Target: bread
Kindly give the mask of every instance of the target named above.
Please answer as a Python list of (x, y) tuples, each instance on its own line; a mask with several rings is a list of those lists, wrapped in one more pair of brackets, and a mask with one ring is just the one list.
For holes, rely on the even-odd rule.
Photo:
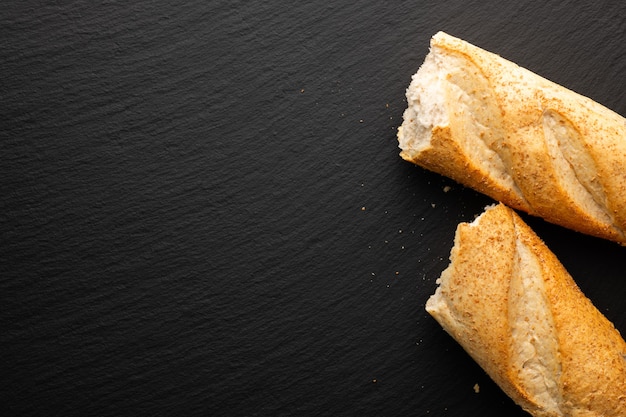
[(436, 292), (427, 300), (426, 309), (512, 399), (535, 417), (594, 417), (626, 417), (626, 344), (616, 329), (587, 299), (555, 256), (513, 210), (501, 204), (490, 207), (471, 224), (463, 223), (458, 226), (448, 268), (440, 276)]
[(455, 180), (509, 206), (543, 218), (548, 221), (580, 232), (626, 244), (626, 119), (592, 100), (545, 79), (500, 57), (440, 31), (432, 38), (430, 51), (407, 90), (408, 105), (398, 135), (402, 158)]

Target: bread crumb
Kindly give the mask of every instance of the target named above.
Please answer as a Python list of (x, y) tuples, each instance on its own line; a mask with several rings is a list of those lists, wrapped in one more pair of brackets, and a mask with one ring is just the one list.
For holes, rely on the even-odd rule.
[(365, 211), (366, 209), (366, 208), (364, 205), (362, 208), (361, 206), (361, 211)]
[(479, 393), (480, 389), (479, 385), (477, 382), (473, 387), (474, 392), (477, 394)]
[(446, 193), (450, 191), (453, 188), (451, 187), (446, 185), (446, 186), (443, 187), (443, 191)]

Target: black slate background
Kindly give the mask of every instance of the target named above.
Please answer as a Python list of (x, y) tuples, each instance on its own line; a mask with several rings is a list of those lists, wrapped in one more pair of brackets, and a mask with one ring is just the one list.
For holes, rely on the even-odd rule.
[[(429, 37), (439, 30), (467, 39), (626, 115), (626, 6), (620, 1), (577, 2), (427, 1), (374, 2), (200, 1), (29, 1), (6, 1), (0, 13), (0, 235), (0, 415), (29, 415), (394, 416), (525, 416), (422, 309), (448, 259), (457, 222), (472, 220), (490, 200), (441, 177), (400, 161), (395, 136), (405, 106), (404, 91), (427, 52)], [(624, 248), (525, 217), (554, 251), (593, 302), (622, 332), (626, 332)]]

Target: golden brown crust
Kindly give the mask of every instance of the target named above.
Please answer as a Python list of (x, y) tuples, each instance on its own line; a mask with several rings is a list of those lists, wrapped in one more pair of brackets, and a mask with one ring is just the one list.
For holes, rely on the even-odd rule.
[[(454, 62), (455, 67), (444, 70), (445, 86), (440, 93), (444, 96), (447, 126), (432, 126), (429, 146), (414, 149), (409, 145), (407, 124), (415, 122), (407, 119), (399, 130), (399, 138), (404, 145), (401, 155), (404, 159), (451, 178), (508, 205), (574, 230), (626, 244), (626, 119), (593, 101), (528, 71), (492, 53), (440, 32), (431, 39), (431, 52)], [(458, 145), (469, 140), (490, 148), (502, 162), (505, 173), (481, 166), (467, 150), (473, 145)], [(514, 187), (492, 179), (505, 174), (511, 177)], [(458, 96), (449, 96), (451, 89), (461, 91)]]
[(584, 295), (556, 257), (537, 236), (516, 214), (511, 211), (518, 237), (524, 245), (528, 246), (539, 260), (545, 280), (545, 293), (554, 322), (559, 348), (562, 375), (559, 380), (563, 390), (564, 410), (570, 415), (574, 415), (578, 412), (592, 411), (596, 416), (626, 416), (626, 343), (610, 321), (605, 318)]
[(582, 293), (556, 257), (512, 209), (500, 204), (489, 209), (473, 224), (462, 224), (458, 227), (450, 265), (442, 275), (437, 292), (428, 300), (427, 310), (465, 349), (512, 399), (534, 416), (593, 416), (616, 417), (626, 415), (626, 344), (612, 324), (602, 315)]
[(449, 127), (443, 127), (435, 126), (432, 131), (431, 146), (417, 154), (410, 151), (402, 151), (400, 155), (404, 159), (417, 164), (431, 171), (439, 173), (445, 172), (447, 176), (462, 184), (471, 187), (480, 192), (502, 201), (507, 201), (510, 206), (522, 210), (529, 211), (527, 203), (510, 189), (506, 188), (494, 181), (485, 169), (466, 156), (461, 148), (451, 137), (452, 133)]
[[(501, 210), (491, 210), (489, 220), (493, 227), (473, 227), (463, 222), (458, 226), (451, 256), (453, 263), (442, 275), (437, 296), (446, 304), (443, 309), (439, 302), (434, 303), (435, 295), (428, 302), (426, 308), (452, 337), (461, 343), (464, 348), (504, 391), (508, 393), (516, 400), (517, 391), (507, 373), (507, 368), (502, 365), (508, 363), (508, 325), (506, 321), (508, 307), (506, 302), (509, 285), (508, 281), (513, 271), (513, 262), (515, 250), (515, 237), (510, 232), (512, 225), (511, 217)], [(502, 255), (486, 261), (484, 256), (488, 253), (498, 253)]]

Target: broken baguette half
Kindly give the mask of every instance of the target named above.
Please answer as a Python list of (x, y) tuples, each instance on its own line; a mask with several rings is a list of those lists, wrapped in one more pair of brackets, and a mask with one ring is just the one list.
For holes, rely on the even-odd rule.
[(453, 179), (512, 207), (543, 218), (548, 221), (580, 232), (626, 244), (626, 119), (598, 103), (539, 76), (501, 57), (439, 31), (431, 40), (430, 51), (407, 89), (408, 104), (398, 135), (401, 158)]
[(626, 417), (626, 343), (610, 321), (603, 316), (584, 295), (556, 257), (512, 209), (502, 204), (490, 206), (472, 223), (462, 223), (457, 228), (450, 264), (437, 281), (439, 286), (426, 303), (426, 309), (508, 395), (524, 409), (536, 417)]

